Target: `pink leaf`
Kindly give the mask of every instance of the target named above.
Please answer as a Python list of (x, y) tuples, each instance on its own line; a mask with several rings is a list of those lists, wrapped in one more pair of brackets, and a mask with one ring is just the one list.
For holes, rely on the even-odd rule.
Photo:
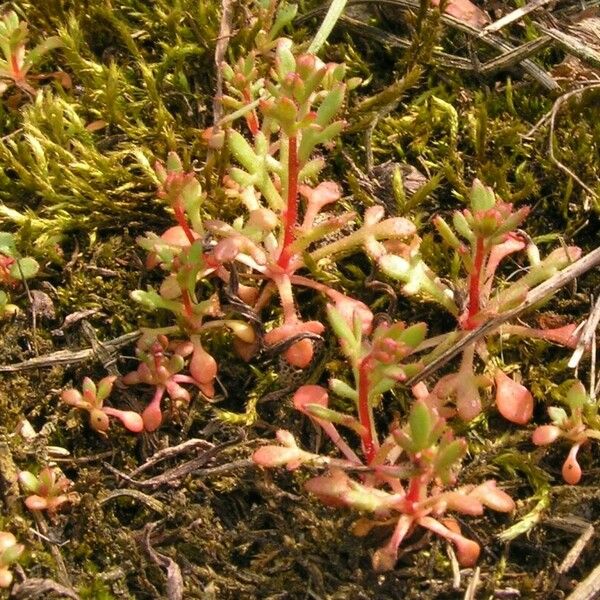
[(456, 511), (463, 514), (474, 515), (479, 515), (483, 514), (483, 504), (475, 497), (458, 492), (450, 493), (444, 496), (448, 509)]
[(535, 429), (532, 435), (532, 442), (536, 445), (545, 445), (553, 443), (561, 434), (560, 428), (554, 425), (542, 425)]
[(300, 449), (288, 447), (267, 445), (256, 450), (252, 456), (252, 460), (257, 464), (264, 467), (277, 467), (285, 465), (291, 470), (300, 465), (303, 453)]
[(515, 508), (515, 504), (512, 498), (505, 492), (497, 488), (496, 482), (492, 480), (483, 483), (475, 488), (470, 492), (469, 496), (478, 500), (487, 507), (498, 512), (512, 512)]
[(580, 446), (579, 444), (574, 444), (571, 448), (562, 468), (562, 475), (564, 480), (571, 485), (576, 485), (580, 480), (582, 476), (582, 470), (577, 460), (577, 456)]
[(533, 413), (533, 398), (530, 392), (522, 385), (516, 382), (498, 369), (495, 374), (496, 392), (496, 405), (501, 415), (508, 420), (519, 425), (524, 425), (531, 420)]
[(28, 509), (33, 511), (38, 510), (44, 510), (48, 508), (48, 503), (47, 499), (37, 495), (33, 495), (26, 498), (25, 503)]
[(200, 343), (194, 340), (194, 351), (190, 361), (189, 370), (193, 378), (200, 384), (208, 384), (212, 383), (216, 376), (217, 372), (217, 364), (214, 358), (204, 350)]
[(145, 430), (151, 432), (156, 430), (162, 424), (162, 415), (160, 405), (165, 389), (159, 386), (156, 390), (154, 397), (150, 403), (142, 413), (142, 417)]
[(315, 385), (304, 385), (299, 388), (294, 395), (293, 400), (294, 407), (299, 411), (308, 414), (304, 408), (309, 404), (316, 404), (324, 407), (328, 407), (328, 394), (326, 389), (321, 386)]
[(345, 496), (350, 490), (350, 479), (344, 472), (339, 469), (333, 469), (327, 475), (315, 477), (309, 480), (305, 484), (305, 489), (319, 498), (325, 505), (339, 507), (348, 505)]
[(144, 422), (141, 415), (133, 411), (124, 411), (109, 407), (104, 407), (103, 410), (107, 415), (113, 416), (120, 420), (125, 428), (131, 432), (138, 433), (144, 429)]

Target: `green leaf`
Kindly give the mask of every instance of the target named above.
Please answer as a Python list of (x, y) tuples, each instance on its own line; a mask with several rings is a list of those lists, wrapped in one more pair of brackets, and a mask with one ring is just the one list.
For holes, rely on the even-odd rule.
[(317, 53), (326, 41), (346, 6), (347, 0), (332, 0), (327, 12), (319, 28), (308, 49), (308, 53)]
[(454, 227), (458, 233), (470, 242), (475, 242), (475, 236), (465, 217), (463, 213), (459, 211), (455, 211), (453, 215), (453, 223)]
[(335, 378), (329, 379), (329, 386), (332, 392), (340, 397), (356, 401), (358, 400), (358, 394), (356, 390), (349, 385), (343, 381)]
[(114, 377), (110, 376), (102, 379), (98, 382), (96, 397), (99, 404), (101, 404), (111, 393), (114, 381)]
[(468, 448), (465, 440), (461, 439), (457, 439), (452, 441), (446, 446), (440, 450), (434, 462), (434, 469), (441, 472), (448, 470), (464, 457)]
[(167, 160), (167, 169), (169, 172), (182, 173), (183, 171), (183, 167), (180, 159), (178, 155), (174, 152), (169, 152)]
[(351, 416), (318, 404), (307, 404), (304, 408), (309, 415), (318, 419), (350, 428), (359, 435), (365, 435), (367, 432), (366, 428), (357, 420)]
[(409, 422), (410, 434), (413, 444), (414, 451), (417, 452), (423, 450), (429, 446), (429, 440), (432, 427), (432, 416), (430, 410), (424, 402), (417, 401), (413, 406), (409, 416)]
[(568, 416), (566, 411), (562, 408), (558, 407), (548, 407), (548, 414), (553, 424), (559, 427), (568, 420)]
[(576, 381), (569, 389), (566, 395), (566, 402), (571, 409), (582, 408), (586, 404), (588, 400), (588, 396), (586, 390), (584, 386), (580, 381)]
[(17, 251), (13, 235), (9, 233), (5, 232), (0, 232), (0, 253), (10, 257), (16, 257)]
[(356, 340), (353, 334), (352, 329), (337, 309), (333, 305), (329, 304), (327, 306), (327, 314), (329, 322), (339, 340), (346, 343), (350, 352), (355, 353)]
[(398, 340), (413, 349), (417, 348), (424, 340), (427, 333), (427, 325), (424, 323), (418, 323), (405, 329), (398, 338)]
[(457, 250), (462, 246), (460, 241), (446, 222), (441, 216), (437, 216), (434, 220), (434, 225), (440, 234), (443, 239), (448, 245)]
[(10, 275), (13, 279), (20, 280), (29, 279), (35, 276), (39, 271), (39, 265), (37, 261), (30, 257), (26, 257), (18, 260), (10, 267)]
[(341, 107), (344, 100), (345, 90), (345, 85), (338, 85), (325, 96), (318, 109), (315, 122), (322, 127), (326, 127), (331, 121)]
[(230, 132), (228, 139), (229, 147), (236, 160), (251, 174), (256, 173), (259, 160), (258, 156), (243, 135), (234, 130)]
[(19, 480), (24, 489), (29, 492), (37, 492), (39, 486), (39, 482), (37, 477), (32, 473), (28, 471), (23, 471), (19, 473)]
[(292, 22), (297, 14), (298, 6), (295, 4), (282, 3), (277, 11), (274, 23), (269, 32), (269, 39), (273, 41), (281, 30)]
[[(291, 42), (289, 39), (290, 44), (286, 44), (280, 43), (277, 49), (276, 58), (277, 70), (279, 78), (283, 81), (289, 73), (294, 73), (296, 69), (296, 63), (295, 58), (291, 50)], [(283, 39), (279, 41), (287, 41)]]
[(475, 179), (472, 186), (471, 193), (471, 204), (472, 210), (476, 212), (489, 210), (494, 207), (496, 202), (495, 195), (492, 189), (482, 184), (481, 180)]

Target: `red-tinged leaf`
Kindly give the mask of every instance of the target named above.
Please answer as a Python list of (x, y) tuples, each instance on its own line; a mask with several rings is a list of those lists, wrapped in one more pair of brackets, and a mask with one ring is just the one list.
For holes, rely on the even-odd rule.
[(162, 394), (160, 395), (156, 394), (151, 402), (142, 413), (142, 417), (145, 430), (151, 432), (156, 430), (162, 424), (162, 415), (160, 407), (160, 401), (162, 398)]
[(338, 469), (334, 469), (329, 474), (312, 478), (305, 483), (305, 489), (319, 498), (325, 505), (340, 507), (347, 505), (345, 497), (350, 490), (350, 481), (348, 476), (342, 471)]
[(89, 413), (89, 423), (91, 428), (100, 434), (104, 434), (109, 428), (110, 423), (107, 415), (104, 410), (96, 409), (92, 409)]
[(480, 552), (480, 548), (477, 543), (464, 537), (459, 533), (448, 528), (439, 521), (432, 517), (426, 516), (419, 519), (418, 522), (420, 525), (429, 529), (438, 535), (450, 541), (455, 545), (459, 564), (464, 567), (471, 567), (477, 562)]
[(554, 425), (542, 425), (535, 429), (532, 435), (532, 442), (536, 445), (547, 445), (553, 443), (561, 434), (560, 428)]
[(497, 487), (496, 482), (492, 480), (483, 483), (475, 488), (470, 493), (468, 497), (475, 498), (485, 506), (493, 510), (500, 512), (512, 512), (515, 508), (515, 503), (511, 497), (505, 492)]
[(217, 372), (217, 364), (214, 358), (204, 350), (200, 343), (194, 340), (194, 352), (190, 361), (189, 370), (192, 377), (200, 384), (208, 384), (212, 383), (216, 376)]
[(113, 416), (120, 420), (125, 428), (130, 431), (136, 433), (143, 431), (144, 427), (144, 422), (141, 415), (133, 411), (124, 411), (109, 407), (104, 407), (103, 411), (108, 415)]
[(504, 374), (501, 370), (497, 370), (495, 375), (496, 391), (496, 404), (499, 411), (502, 416), (511, 422), (521, 425), (527, 424), (532, 419), (534, 402), (531, 393), (522, 385), (516, 382), (511, 378)]
[(293, 400), (294, 407), (299, 411), (306, 414), (305, 407), (310, 404), (316, 404), (324, 407), (328, 407), (328, 394), (326, 389), (317, 385), (304, 385), (299, 388), (294, 395)]
[(44, 510), (48, 508), (48, 501), (47, 499), (37, 495), (32, 495), (25, 499), (25, 504), (29, 510), (35, 511)]
[(483, 505), (477, 498), (470, 495), (466, 495), (459, 492), (453, 492), (444, 496), (444, 500), (445, 500), (449, 509), (463, 514), (474, 515), (482, 515), (484, 510)]
[[(106, 121), (102, 120), (95, 120), (86, 125), (85, 129), (90, 132), (95, 132), (104, 129), (108, 124)], [(63, 87), (65, 87), (64, 84)]]
[(580, 480), (582, 476), (582, 470), (577, 460), (577, 456), (580, 446), (579, 444), (575, 444), (571, 448), (562, 468), (562, 475), (565, 482), (571, 485), (576, 485)]
[(62, 401), (70, 405), (86, 410), (90, 408), (90, 403), (83, 400), (82, 394), (77, 390), (72, 388), (70, 389), (64, 390), (61, 394)]
[(302, 451), (297, 448), (281, 446), (272, 446), (268, 445), (262, 447), (255, 451), (251, 459), (257, 464), (264, 467), (278, 467), (286, 465), (290, 468), (294, 468), (300, 465), (302, 457)]

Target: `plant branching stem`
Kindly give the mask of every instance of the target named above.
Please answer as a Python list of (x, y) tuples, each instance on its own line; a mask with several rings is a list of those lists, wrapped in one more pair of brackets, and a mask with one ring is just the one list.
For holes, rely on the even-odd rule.
[(370, 354), (361, 360), (358, 371), (359, 382), (358, 383), (358, 408), (359, 420), (361, 424), (365, 429), (365, 433), (361, 437), (362, 441), (363, 451), (367, 464), (371, 464), (376, 455), (377, 447), (377, 443), (375, 438), (373, 418), (371, 405), (369, 401), (369, 389), (370, 385), (369, 378), (369, 374), (372, 367), (371, 355)]
[(296, 136), (290, 136), (288, 140), (288, 170), (287, 193), (287, 203), (284, 215), (284, 234), (281, 253), (278, 260), (278, 265), (285, 270), (289, 265), (292, 254), (290, 247), (294, 240), (298, 209), (298, 183), (299, 167), (297, 151), (297, 140)]
[(465, 325), (465, 329), (475, 329), (474, 317), (479, 313), (480, 307), (480, 280), (483, 266), (484, 256), (484, 238), (478, 235), (476, 242), (475, 254), (473, 263), (473, 267), (470, 278), (469, 293), (468, 318)]

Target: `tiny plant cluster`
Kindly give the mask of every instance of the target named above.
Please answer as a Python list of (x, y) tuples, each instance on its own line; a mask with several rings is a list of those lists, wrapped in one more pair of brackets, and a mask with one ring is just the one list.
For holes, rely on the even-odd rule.
[[(214, 336), (225, 337), (238, 357), (250, 363), (261, 354), (278, 355), (290, 366), (308, 370), (315, 357), (318, 342), (331, 330), (337, 338), (349, 379), (331, 378), (328, 386), (303, 385), (293, 393), (294, 407), (321, 429), (340, 454), (336, 457), (304, 450), (289, 430), (277, 431), (278, 444), (260, 447), (252, 457), (262, 467), (315, 468), (321, 472), (307, 480), (305, 489), (327, 505), (350, 508), (361, 514), (353, 529), (359, 536), (376, 527), (391, 527), (391, 536), (372, 556), (377, 571), (394, 569), (402, 543), (421, 527), (453, 543), (460, 565), (473, 566), (481, 553), (479, 544), (463, 534), (455, 515), (482, 515), (485, 508), (509, 514), (516, 503), (490, 479), (474, 486), (459, 482), (460, 464), (468, 452), (467, 440), (454, 435), (450, 419), (472, 420), (483, 411), (493, 393), (499, 413), (514, 424), (527, 425), (535, 406), (530, 391), (494, 360), (488, 344), (495, 334), (545, 340), (571, 348), (576, 342), (575, 323), (553, 330), (506, 324), (463, 349), (458, 371), (444, 375), (430, 389), (423, 383), (414, 386), (406, 412), (382, 427), (389, 393), (415, 375), (431, 360), (476, 328), (522, 303), (528, 291), (577, 259), (582, 252), (576, 247), (558, 248), (543, 259), (536, 245), (520, 228), (530, 210), (502, 202), (490, 188), (475, 180), (465, 209), (453, 212), (451, 225), (440, 215), (434, 221), (436, 232), (453, 254), (450, 276), (442, 279), (426, 262), (415, 224), (403, 217), (387, 217), (382, 206), (370, 206), (362, 214), (342, 208), (342, 187), (334, 181), (320, 179), (326, 162), (323, 152), (333, 145), (346, 124), (338, 117), (356, 80), (348, 80), (345, 65), (322, 62), (315, 54), (299, 52), (289, 39), (275, 37), (295, 12), (284, 5), (275, 17), (272, 31), (257, 35), (258, 48), (231, 65), (222, 65), (226, 89), (221, 103), (228, 113), (204, 135), (212, 150), (227, 149), (233, 163), (219, 182), (224, 206), (217, 215), (213, 197), (202, 186), (197, 175), (174, 151), (153, 167), (141, 153), (137, 159), (158, 186), (158, 197), (173, 217), (172, 225), (160, 234), (148, 232), (137, 241), (147, 253), (146, 266), (161, 272), (160, 284), (131, 294), (142, 307), (168, 315), (167, 326), (143, 329), (136, 348), (137, 368), (119, 379), (120, 385), (149, 387), (148, 401), (141, 414), (105, 405), (117, 378), (84, 379), (81, 390), (67, 389), (60, 395), (64, 403), (88, 413), (90, 427), (106, 437), (113, 417), (132, 433), (155, 432), (165, 420), (165, 403), (173, 416), (188, 408), (195, 392), (209, 402), (217, 398), (219, 366)], [(384, 277), (399, 283), (402, 293), (437, 303), (455, 319), (455, 330), (427, 339), (427, 325), (377, 319), (368, 305), (315, 276), (321, 266), (360, 251)], [(582, 443), (598, 436), (596, 408), (575, 383), (567, 395), (568, 415), (563, 409), (550, 408), (551, 424), (537, 428), (532, 441), (541, 446), (562, 437), (573, 443), (562, 475), (568, 483), (578, 483), (582, 473), (575, 456)], [(54, 511), (72, 498), (67, 492), (69, 482), (47, 467), (37, 476), (25, 471), (20, 476), (29, 509)], [(0, 280), (11, 285), (36, 273), (35, 265), (18, 256), (8, 237), (0, 238)], [(307, 318), (298, 301), (298, 289), (314, 291), (327, 302), (327, 319)], [(506, 259), (522, 251), (529, 264), (521, 276), (507, 285), (496, 275)], [(24, 52), (15, 34), (9, 56)]]
[[(17, 249), (14, 236), (7, 232), (0, 232), (0, 285), (8, 289), (17, 289), (26, 280), (35, 277), (39, 270), (39, 265), (36, 260), (30, 257), (21, 257)], [(19, 311), (18, 307), (10, 302), (10, 298), (7, 292), (0, 288), (0, 318), (14, 315)]]
[[(328, 306), (329, 319), (353, 374), (354, 385), (335, 379), (330, 380), (330, 389), (339, 397), (352, 401), (355, 407), (355, 416), (338, 412), (328, 407), (328, 391), (319, 385), (302, 386), (294, 395), (294, 406), (323, 430), (342, 454), (343, 459), (333, 459), (301, 450), (290, 432), (281, 430), (276, 434), (281, 446), (264, 446), (255, 452), (253, 458), (256, 463), (266, 467), (285, 465), (292, 470), (304, 464), (326, 467), (326, 474), (308, 479), (305, 488), (328, 505), (348, 507), (371, 516), (355, 522), (354, 533), (364, 535), (377, 526), (393, 526), (393, 533), (385, 545), (373, 554), (373, 567), (379, 571), (394, 569), (400, 544), (418, 527), (425, 528), (453, 543), (461, 566), (473, 566), (481, 552), (478, 544), (462, 535), (457, 521), (445, 515), (447, 511), (480, 516), (485, 507), (507, 513), (514, 509), (514, 501), (491, 480), (477, 486), (456, 486), (458, 468), (467, 448), (465, 440), (455, 437), (438, 411), (421, 400), (414, 402), (404, 423), (394, 422), (386, 436), (378, 435), (372, 410), (382, 402), (382, 395), (415, 371), (415, 363), (404, 363), (423, 341), (426, 331), (424, 323), (407, 327), (402, 323), (379, 325), (369, 337), (363, 329), (363, 320), (357, 314), (350, 325), (334, 307)], [(336, 425), (349, 429), (361, 438), (361, 451), (358, 455), (338, 431)]]
[(19, 475), (19, 481), (24, 492), (31, 494), (25, 499), (25, 504), (28, 509), (32, 511), (46, 511), (52, 518), (64, 504), (78, 501), (78, 495), (74, 492), (68, 492), (73, 483), (63, 475), (57, 468), (49, 467), (45, 467), (36, 475), (29, 471), (22, 471)]
[(21, 22), (14, 11), (9, 11), (0, 20), (0, 97), (13, 86), (35, 96), (35, 90), (32, 84), (35, 77), (30, 74), (31, 69), (37, 65), (46, 53), (62, 45), (59, 37), (49, 37), (33, 48), (27, 49), (28, 29), (26, 22)]
[(564, 402), (569, 412), (561, 407), (552, 406), (548, 408), (548, 414), (551, 420), (551, 424), (538, 426), (534, 431), (532, 437), (533, 443), (539, 446), (549, 445), (561, 438), (566, 440), (572, 445), (562, 468), (562, 477), (568, 484), (578, 484), (582, 476), (582, 469), (578, 462), (577, 457), (580, 448), (591, 440), (600, 440), (600, 418), (598, 414), (598, 404), (587, 393), (581, 382), (576, 381), (571, 384), (564, 397)]
[[(528, 208), (514, 209), (512, 205), (499, 200), (493, 191), (476, 180), (471, 191), (470, 208), (453, 212), (452, 227), (439, 215), (433, 221), (443, 241), (455, 252), (455, 267), (450, 283), (446, 283), (427, 266), (420, 252), (420, 241), (416, 236), (410, 245), (405, 245), (400, 253), (382, 255), (378, 265), (388, 276), (401, 282), (403, 294), (418, 296), (437, 302), (456, 318), (458, 332), (451, 332), (428, 342), (435, 347), (434, 354), (459, 341), (462, 335), (523, 302), (530, 288), (541, 283), (581, 256), (581, 250), (574, 246), (556, 249), (543, 260), (534, 242), (519, 228), (529, 212)], [(491, 365), (486, 340), (493, 334), (513, 335), (525, 338), (542, 339), (568, 347), (576, 345), (575, 323), (555, 329), (538, 329), (520, 325), (505, 324), (501, 328), (491, 331), (485, 339), (464, 349), (458, 371), (442, 377), (430, 392), (422, 384), (415, 390), (416, 394), (447, 416), (456, 412), (462, 419), (471, 420), (482, 411), (482, 391), (495, 385), (495, 400), (499, 412), (511, 422), (524, 425), (531, 419), (533, 412), (533, 397), (525, 387), (505, 374), (498, 365), (481, 374), (475, 371), (475, 361), (478, 357), (485, 366)], [(496, 270), (508, 256), (524, 250), (530, 265), (525, 274), (507, 286), (497, 287)], [(446, 407), (451, 402), (455, 407)]]
[(18, 544), (14, 535), (10, 532), (0, 531), (0, 588), (6, 588), (11, 585), (13, 578), (10, 568), (20, 557), (24, 551), (25, 547), (21, 544)]

